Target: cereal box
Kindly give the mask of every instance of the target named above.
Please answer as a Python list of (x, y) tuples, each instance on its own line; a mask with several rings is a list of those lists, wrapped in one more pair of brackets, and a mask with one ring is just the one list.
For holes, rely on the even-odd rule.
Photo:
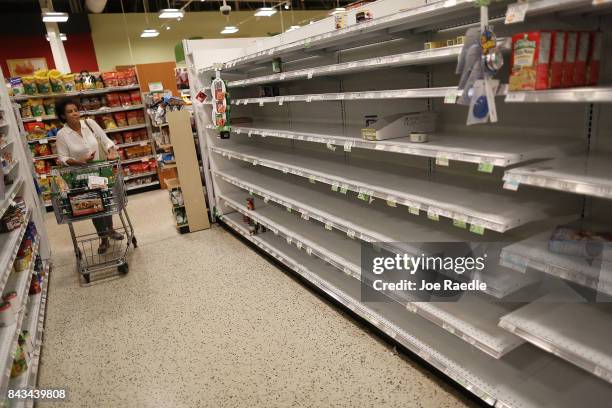
[(551, 32), (527, 32), (512, 36), (512, 47), (513, 51), (512, 60), (512, 65), (509, 84), (509, 91), (519, 91), (545, 89), (549, 89), (549, 68), (551, 48)]
[(576, 61), (578, 33), (576, 32), (567, 32), (566, 42), (564, 64), (563, 70), (562, 83), (562, 87), (569, 87), (573, 86), (574, 80), (575, 65)]

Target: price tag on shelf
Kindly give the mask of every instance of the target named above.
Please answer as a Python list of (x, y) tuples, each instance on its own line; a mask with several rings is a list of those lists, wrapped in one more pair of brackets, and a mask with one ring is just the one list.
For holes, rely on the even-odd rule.
[(254, 191), (250, 189), (249, 190), (249, 194), (252, 196), (254, 196)]
[(364, 191), (358, 193), (358, 199), (360, 200), (369, 202), (369, 195)]
[(41, 139), (37, 142), (40, 144), (48, 144), (48, 139)]
[(408, 209), (409, 213), (413, 215), (417, 215), (417, 217), (420, 213), (420, 208), (416, 206), (409, 206)]
[(397, 207), (397, 199), (394, 197), (389, 196), (386, 201), (387, 205), (391, 207)]
[(492, 173), (494, 168), (494, 165), (491, 163), (487, 161), (484, 160), (480, 162), (478, 166), (478, 171), (481, 172), (488, 173)]
[(292, 207), (288, 205), (286, 207), (286, 211), (290, 213), (292, 212)]
[(345, 195), (346, 195), (349, 188), (349, 186), (345, 184), (343, 184), (340, 189), (340, 193), (344, 194)]
[(293, 241), (294, 240), (290, 237), (286, 237), (286, 240), (287, 244), (291, 245)]
[(325, 229), (330, 231), (332, 230), (332, 226), (330, 222), (326, 222), (325, 225)]
[(282, 171), (285, 175), (286, 174), (289, 172), (289, 169), (287, 168), (283, 168)]
[(381, 144), (376, 144), (375, 149), (375, 150), (382, 151), (386, 149), (386, 146)]
[(274, 51), (273, 49), (269, 49), (267, 52), (268, 55), (273, 55)]
[(280, 98), (278, 101), (279, 106), (282, 106), (284, 102), (284, 98)]
[(427, 215), (428, 219), (435, 221), (439, 221), (439, 215), (435, 209), (428, 208)]
[(310, 219), (309, 214), (308, 212), (302, 212), (301, 214), (301, 218), (307, 221)]
[(269, 196), (264, 196), (263, 199), (264, 203), (268, 203), (269, 201)]
[(273, 230), (271, 231), (275, 234), (273, 235), (278, 235), (279, 232), (278, 231), (276, 228), (272, 228), (271, 226), (270, 230)]
[(443, 329), (444, 329), (449, 332), (454, 334), (455, 332), (455, 328), (448, 324), (443, 322), (442, 325)]
[(349, 141), (346, 141), (344, 144), (344, 151), (347, 152), (351, 152), (352, 148), (353, 142)]
[(312, 102), (313, 99), (312, 96), (308, 96), (306, 99), (307, 104), (308, 103)]
[(147, 158), (142, 158), (141, 161), (143, 163), (145, 163), (149, 161), (149, 159)]
[(505, 17), (505, 24), (510, 24), (523, 22), (525, 18), (526, 13), (528, 9), (529, 5), (527, 1), (520, 1), (513, 4), (508, 5)]
[(281, 81), (285, 79), (286, 77), (286, 73), (281, 73), (280, 75), (280, 79)]
[(463, 229), (467, 229), (467, 217), (456, 215), (457, 216), (453, 217), (453, 225), (456, 227)]
[(355, 237), (355, 231), (349, 229), (348, 231), (347, 229), (347, 235), (349, 238), (354, 239)]
[(310, 257), (312, 254), (312, 248), (308, 247), (306, 248), (306, 252)]
[(41, 117), (37, 117), (36, 120), (36, 122), (42, 122), (42, 118)]
[(47, 175), (46, 174), (42, 174), (41, 173), (40, 178), (43, 180), (47, 179)]
[(329, 150), (334, 151), (336, 150), (336, 146), (333, 145), (331, 141), (328, 141), (326, 145)]
[(448, 91), (445, 96), (444, 101), (445, 104), (455, 104), (457, 99), (458, 93), (458, 89), (455, 88)]
[(521, 102), (525, 101), (526, 96), (525, 92), (516, 91), (518, 92), (508, 92), (505, 99), (505, 102)]
[(148, 143), (149, 142), (143, 141), (138, 145), (142, 146), (146, 146)]
[(258, 164), (258, 160), (253, 160), (252, 164), (254, 165), (252, 166), (257, 166)]
[(504, 183), (503, 188), (509, 190), (513, 191), (517, 191), (519, 187), (520, 183), (518, 180), (514, 179), (506, 179)]
[(311, 175), (308, 177), (309, 183), (314, 184), (316, 183), (316, 179), (314, 175)]
[(251, 137), (253, 133), (252, 129), (251, 131), (250, 129), (248, 132), (248, 137)]
[(337, 192), (338, 192), (339, 186), (339, 182), (333, 182), (331, 188), (332, 191)]
[(312, 79), (314, 74), (315, 73), (311, 70), (312, 71), (309, 71), (307, 75), (307, 79)]
[(474, 224), (470, 224), (470, 226), (469, 231), (476, 234), (480, 235), (484, 235), (484, 230), (485, 230), (483, 226), (481, 226)]
[(236, 127), (235, 131), (237, 134), (241, 134), (242, 130), (243, 129), (237, 128)]
[(296, 242), (296, 247), (299, 249), (297, 250), (301, 250), (303, 245), (302, 242), (298, 242), (300, 241)]
[(436, 158), (436, 162), (435, 160), (436, 165), (441, 166), (449, 166), (449, 161), (448, 156), (447, 156), (443, 154), (439, 154)]
[(263, 107), (264, 105), (264, 101), (260, 101), (259, 104), (260, 107)]

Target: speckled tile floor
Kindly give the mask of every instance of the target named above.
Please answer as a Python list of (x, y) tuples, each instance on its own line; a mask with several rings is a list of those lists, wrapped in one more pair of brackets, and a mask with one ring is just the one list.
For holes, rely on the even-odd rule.
[[(130, 272), (126, 277), (81, 287), (78, 282), (67, 226), (57, 226), (50, 214), (47, 223), (53, 251), (54, 268), (51, 280), (43, 354), (40, 371), (40, 387), (68, 387), (70, 400), (62, 403), (46, 403), (38, 406), (61, 407), (289, 407), (464, 407), (473, 405), (432, 375), (400, 356), (339, 311), (292, 279), (221, 228), (180, 236), (174, 228), (167, 191), (154, 191), (130, 197), (129, 208), (141, 246), (130, 257)], [(79, 231), (92, 227), (88, 221), (79, 226)]]

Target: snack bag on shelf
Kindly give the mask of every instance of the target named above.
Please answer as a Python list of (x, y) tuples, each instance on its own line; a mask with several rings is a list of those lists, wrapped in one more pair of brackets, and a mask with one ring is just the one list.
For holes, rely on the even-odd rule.
[(134, 68), (130, 68), (123, 71), (125, 85), (137, 85), (138, 83), (136, 71)]
[(127, 119), (128, 123), (130, 126), (139, 124), (138, 123), (138, 112), (136, 111), (128, 111), (127, 114)]
[(124, 86), (128, 83), (127, 82), (126, 76), (124, 71), (117, 71), (115, 77), (116, 77), (117, 85), (118, 86)]
[[(134, 137), (134, 132), (130, 131), (125, 131), (127, 132), (123, 132), (123, 137), (124, 143), (130, 143), (134, 141), (135, 141), (133, 135)], [(127, 126), (127, 125), (128, 124), (124, 125)], [(127, 119), (126, 120), (127, 122)]]
[(83, 86), (83, 80), (81, 74), (75, 74), (75, 91), (81, 91), (84, 89)]
[(109, 113), (105, 114), (99, 115), (104, 126), (102, 127), (105, 129), (113, 129), (117, 128), (117, 126), (115, 122), (112, 114)]
[(97, 110), (101, 108), (102, 106), (101, 101), (99, 96), (93, 96), (89, 99), (90, 103), (90, 109), (93, 110)]
[(117, 85), (116, 73), (114, 71), (111, 71), (107, 72), (103, 72), (102, 74), (102, 78), (105, 86), (108, 87), (116, 87)]
[(43, 102), (44, 108), (46, 115), (53, 116), (57, 115), (56, 114), (55, 107), (55, 100), (54, 98), (50, 98), (48, 99), (44, 99)]
[(46, 115), (45, 114), (45, 110), (42, 99), (37, 98), (35, 99), (30, 99), (29, 102), (30, 105), (32, 110), (32, 116), (37, 117)]
[(113, 108), (122, 106), (121, 105), (121, 101), (118, 93), (107, 93), (106, 96), (107, 106)]
[(20, 109), (21, 117), (24, 118), (30, 118), (33, 116), (31, 103), (29, 99), (20, 103), (21, 107)]
[(22, 95), (25, 93), (25, 89), (21, 78), (19, 77), (11, 77), (13, 78), (9, 78), (9, 80), (10, 86), (14, 96)]
[(515, 91), (549, 89), (549, 68), (551, 48), (551, 32), (539, 32), (530, 32), (517, 34), (512, 37), (512, 65), (509, 83), (509, 91)]
[(113, 115), (115, 122), (118, 127), (124, 127), (128, 125), (126, 114), (126, 112), (117, 112), (113, 114)]
[(47, 168), (46, 164), (44, 160), (36, 160), (34, 164), (35, 172), (38, 174), (46, 174), (47, 172)]
[(62, 80), (65, 92), (72, 92), (76, 90), (75, 74), (71, 73), (70, 74), (66, 74), (62, 76)]
[(48, 75), (47, 71), (39, 71), (34, 75), (35, 79), (37, 88), (39, 94), (47, 94), (51, 93), (51, 84), (50, 84)]
[(24, 128), (28, 134), (27, 139), (30, 140), (37, 140), (45, 137), (45, 125), (41, 122), (29, 122), (24, 124)]
[(145, 120), (144, 111), (140, 110), (138, 110), (137, 112), (136, 110), (137, 116), (137, 123), (140, 124), (145, 124)]
[(131, 104), (136, 105), (138, 105), (142, 103), (141, 96), (139, 91), (132, 91), (128, 94), (130, 95), (131, 103)]
[(120, 144), (124, 143), (122, 138), (121, 133), (116, 133), (108, 136), (115, 144)]
[(103, 79), (101, 75), (94, 75), (95, 85), (96, 89), (101, 89), (105, 88)]
[(62, 79), (62, 75), (60, 71), (54, 69), (54, 70), (49, 71), (49, 79), (51, 87), (52, 92), (56, 93), (60, 93), (65, 91), (64, 84)]
[(88, 90), (95, 89), (96, 87), (96, 79), (94, 75), (92, 75), (87, 71), (81, 71), (80, 75), (82, 86), (82, 90)]
[(24, 94), (29, 95), (34, 95), (38, 92), (35, 78), (32, 76), (25, 76), (21, 78), (24, 88)]
[(121, 92), (123, 93), (119, 93), (120, 102), (122, 106), (130, 106), (132, 103), (131, 97), (129, 92)]

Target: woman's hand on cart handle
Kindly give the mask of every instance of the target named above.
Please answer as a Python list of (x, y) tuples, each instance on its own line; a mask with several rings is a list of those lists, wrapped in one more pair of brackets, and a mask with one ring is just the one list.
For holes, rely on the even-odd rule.
[(108, 150), (107, 155), (107, 159), (110, 160), (115, 160), (119, 158), (119, 155), (117, 151), (114, 147), (112, 147)]

